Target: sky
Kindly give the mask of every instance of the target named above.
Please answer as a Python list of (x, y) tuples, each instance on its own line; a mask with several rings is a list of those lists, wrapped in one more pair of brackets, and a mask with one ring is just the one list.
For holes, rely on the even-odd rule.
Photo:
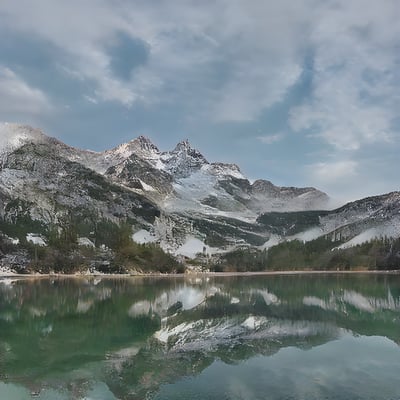
[(200, 1), (182, 0), (0, 0), (0, 121), (29, 124), (73, 146), (99, 151), (117, 146), (140, 135), (148, 136), (161, 150), (171, 150), (179, 140), (186, 139), (210, 161), (235, 162), (250, 179), (263, 178), (283, 186), (314, 186), (341, 202), (399, 189), (400, 115), (400, 6), (399, 0), (204, 0)]

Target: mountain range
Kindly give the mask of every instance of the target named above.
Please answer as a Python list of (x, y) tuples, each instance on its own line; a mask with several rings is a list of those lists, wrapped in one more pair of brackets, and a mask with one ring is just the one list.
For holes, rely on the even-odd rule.
[[(96, 152), (74, 148), (46, 135), (41, 131), (28, 126), (4, 123), (0, 125), (0, 219), (3, 225), (24, 225), (19, 233), (37, 243), (44, 244), (48, 241), (45, 228), (66, 226), (71, 220), (88, 221), (107, 220), (116, 224), (127, 223), (131, 227), (133, 238), (138, 243), (154, 242), (170, 253), (193, 258), (198, 253), (212, 254), (231, 250), (240, 247), (254, 247), (267, 249), (283, 240), (310, 240), (323, 236), (342, 241), (340, 246), (348, 247), (376, 237), (400, 237), (400, 192), (395, 192), (359, 200), (329, 211), (330, 200), (328, 195), (314, 188), (279, 187), (269, 181), (260, 179), (252, 182), (243, 174), (237, 165), (209, 161), (186, 140), (178, 143), (172, 151), (161, 151), (148, 138), (140, 136), (111, 150)], [(93, 243), (93, 232), (78, 232), (81, 243)], [(21, 237), (13, 237), (8, 233), (10, 240), (19, 241)]]

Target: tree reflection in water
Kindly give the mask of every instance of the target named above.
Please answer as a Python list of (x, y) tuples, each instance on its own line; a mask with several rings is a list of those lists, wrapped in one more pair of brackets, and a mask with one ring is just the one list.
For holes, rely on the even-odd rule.
[[(175, 388), (192, 390), (213, 370), (215, 396), (227, 377), (214, 371), (228, 371), (233, 376), (239, 372), (260, 392), (274, 387), (277, 396), (287, 393), (288, 384), (279, 392), (279, 383), (288, 369), (279, 370), (279, 360), (293, 348), (312, 351), (297, 353), (294, 358), (305, 363), (318, 349), (329, 349), (336, 343), (343, 343), (334, 352), (341, 355), (344, 348), (360, 348), (360, 353), (371, 351), (371, 363), (376, 363), (370, 342), (358, 341), (357, 336), (386, 337), (391, 344), (400, 342), (400, 276), (392, 275), (290, 275), (238, 277), (75, 279), (3, 280), (0, 284), (0, 372), (1, 376), (0, 395), (18, 390), (27, 396), (32, 392), (40, 399), (53, 393), (51, 398), (83, 398), (91, 393), (102, 393), (99, 398), (140, 399), (153, 395), (159, 398), (176, 398)], [(274, 382), (259, 378), (259, 385), (254, 384), (254, 367), (261, 362), (277, 375)], [(319, 395), (330, 396), (322, 389), (335, 380), (328, 376), (327, 383), (314, 383), (320, 388)], [(323, 350), (319, 350), (321, 368), (327, 361)], [(367, 379), (366, 364), (356, 373)], [(398, 345), (389, 353), (400, 359)], [(381, 366), (385, 371), (385, 359), (379, 359)], [(351, 338), (357, 342), (347, 342)]]

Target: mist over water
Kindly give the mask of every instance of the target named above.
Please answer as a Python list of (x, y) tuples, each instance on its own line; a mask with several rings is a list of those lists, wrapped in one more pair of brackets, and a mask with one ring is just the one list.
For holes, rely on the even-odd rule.
[(0, 399), (15, 399), (184, 399), (400, 399), (400, 275), (339, 275), (279, 275), (275, 276), (89, 279), (72, 279), (0, 280)]

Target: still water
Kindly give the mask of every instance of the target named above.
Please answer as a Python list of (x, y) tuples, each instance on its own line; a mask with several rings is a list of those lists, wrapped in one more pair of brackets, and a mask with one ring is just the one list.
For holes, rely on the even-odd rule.
[(0, 399), (14, 400), (37, 399), (45, 400), (85, 399), (89, 400), (142, 399), (347, 399), (377, 399), (400, 400), (400, 275), (340, 275), (290, 275), (276, 276), (175, 278), (75, 279), (0, 280)]

